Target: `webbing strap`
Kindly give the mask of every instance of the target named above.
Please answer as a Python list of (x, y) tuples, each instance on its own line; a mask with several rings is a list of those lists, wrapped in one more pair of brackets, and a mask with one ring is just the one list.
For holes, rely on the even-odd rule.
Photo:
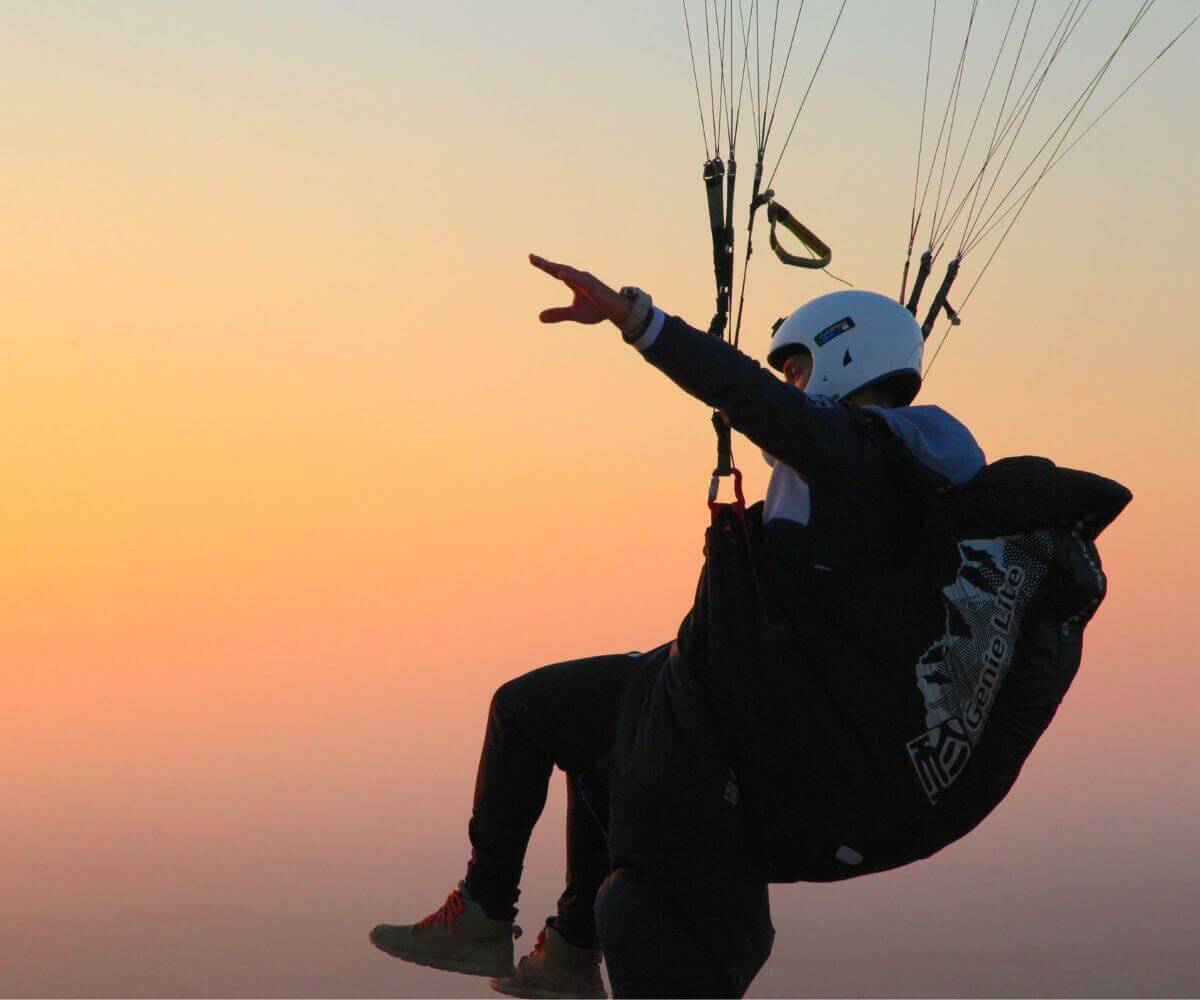
[(918, 271), (913, 286), (911, 294), (906, 305), (907, 309), (915, 318), (922, 292), (931, 271), (932, 263), (932, 251), (926, 250), (920, 258)]
[[(709, 334), (724, 338), (728, 325), (733, 279), (733, 234), (732, 227), (734, 188), (736, 177), (736, 163), (731, 157), (727, 170), (721, 158), (713, 158), (704, 164), (703, 178), (705, 183), (712, 241), (714, 272), (716, 287), (716, 310), (709, 327)], [(735, 476), (735, 492), (741, 498), (740, 472), (733, 466), (730, 425), (719, 409), (712, 413), (712, 422), (717, 438), (717, 458), (709, 490), (709, 505), (715, 504), (721, 476)]]
[(703, 178), (706, 188), (707, 202), (712, 242), (714, 273), (716, 285), (716, 310), (708, 332), (717, 336), (723, 336), (727, 325), (730, 305), (733, 267), (733, 246), (732, 231), (725, 211), (732, 212), (732, 187), (736, 174), (736, 166), (731, 163), (728, 195), (725, 183), (726, 174), (724, 162), (719, 158), (713, 158), (704, 164)]
[(958, 273), (960, 262), (960, 258), (956, 257), (950, 261), (942, 282), (937, 291), (921, 328), (923, 337), (927, 340), (940, 312), (945, 311), (952, 325), (958, 326), (960, 321), (954, 309), (948, 304), (947, 297), (950, 289)]
[(731, 426), (720, 410), (714, 410), (711, 419), (717, 438), (717, 463), (714, 475), (722, 476), (731, 474), (733, 470), (731, 444)]

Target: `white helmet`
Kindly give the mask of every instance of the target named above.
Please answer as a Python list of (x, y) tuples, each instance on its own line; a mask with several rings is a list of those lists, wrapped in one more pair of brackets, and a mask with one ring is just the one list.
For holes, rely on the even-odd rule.
[(910, 404), (920, 387), (924, 340), (919, 324), (903, 305), (888, 296), (863, 290), (845, 290), (826, 294), (808, 302), (776, 325), (767, 360), (772, 367), (782, 371), (785, 359), (804, 347), (813, 357), (813, 371), (805, 391), (839, 400), (864, 387), (892, 378), (896, 380), (900, 405)]

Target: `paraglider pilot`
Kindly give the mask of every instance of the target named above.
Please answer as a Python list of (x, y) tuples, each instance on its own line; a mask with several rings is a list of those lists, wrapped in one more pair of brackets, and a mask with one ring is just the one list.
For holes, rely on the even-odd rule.
[[(973, 791), (974, 772), (953, 770), (967, 759), (1002, 796), (1070, 680), (1023, 698), (1022, 705), (1039, 705), (1037, 719), (1016, 720), (998, 758), (953, 715), (961, 687), (953, 669), (966, 661), (941, 604), (945, 580), (906, 589), (934, 595), (912, 609), (914, 652), (899, 650), (896, 669), (877, 677), (891, 631), (869, 658), (829, 664), (857, 678), (850, 696), (886, 683), (868, 706), (851, 702), (855, 726), (836, 726), (812, 689), (793, 702), (769, 689), (772, 678), (811, 678), (788, 664), (832, 630), (835, 641), (819, 649), (824, 663), (841, 655), (847, 633), (871, 637), (883, 600), (841, 623), (837, 616), (865, 592), (859, 580), (911, 563), (926, 508), (924, 477), (946, 493), (987, 476), (984, 454), (966, 427), (938, 406), (910, 406), (920, 386), (924, 337), (910, 312), (890, 297), (856, 289), (814, 298), (775, 327), (768, 359), (783, 380), (731, 345), (661, 311), (638, 289), (616, 291), (586, 272), (531, 255), (531, 264), (568, 287), (573, 301), (541, 312), (542, 323), (613, 324), (641, 356), (688, 393), (723, 412), (732, 426), (760, 447), (773, 469), (764, 502), (752, 508), (763, 552), (794, 553), (772, 564), (771, 588), (809, 624), (782, 668), (764, 672), (766, 697), (729, 700), (726, 664), (739, 676), (740, 639), (716, 649), (735, 617), (713, 610), (722, 582), (705, 578), (675, 640), (649, 652), (598, 656), (542, 667), (499, 686), (491, 702), (469, 826), (471, 853), (465, 876), (442, 906), (415, 924), (375, 926), (370, 940), (387, 954), (434, 968), (488, 976), (499, 993), (530, 997), (604, 997), (602, 957), (616, 996), (742, 996), (770, 954), (774, 935), (766, 889), (770, 881), (828, 880), (891, 867), (928, 855), (978, 822), (994, 802)], [(554, 766), (568, 773), (567, 886), (529, 955), (514, 967), (515, 907), (527, 843), (543, 808)], [(1038, 676), (1054, 676), (1055, 655), (1079, 663), (1069, 622), (1083, 623), (1099, 602), (1103, 582), (1090, 543), (1100, 518), (1071, 542), (1060, 547), (1072, 570), (1044, 578), (1092, 580), (1087, 609), (1046, 632), (1055, 643)], [(860, 819), (873, 809), (886, 819), (893, 787), (896, 806), (955, 817), (946, 836), (899, 851), (887, 840), (894, 830), (934, 830), (923, 821), (885, 822), (878, 838)], [(914, 722), (882, 751), (858, 749), (895, 717)], [(1053, 468), (1049, 462), (1021, 471), (1031, 485), (1002, 493), (1035, 497)], [(991, 569), (972, 566), (960, 589), (984, 601)], [(1003, 570), (1010, 551), (989, 540), (966, 549), (985, 552)], [(851, 788), (883, 779), (864, 807)], [(1035, 597), (1035, 565), (1022, 555), (1027, 592)], [(802, 725), (779, 705), (813, 706)], [(812, 608), (838, 585), (848, 587), (824, 610)], [(812, 847), (811, 857), (789, 857), (792, 840)], [(722, 756), (737, 729), (742, 755)], [(951, 541), (950, 581), (958, 570), (959, 548)], [(1009, 521), (1023, 531), (1043, 511)], [(747, 805), (785, 805), (752, 817)], [(1111, 505), (1110, 519), (1129, 496), (1122, 490)], [(793, 753), (791, 739), (820, 739)], [(1066, 618), (1065, 598), (1046, 611)], [(1001, 705), (992, 728), (1007, 725)], [(715, 556), (710, 533), (705, 573)], [(992, 672), (997, 688), (1007, 661)]]

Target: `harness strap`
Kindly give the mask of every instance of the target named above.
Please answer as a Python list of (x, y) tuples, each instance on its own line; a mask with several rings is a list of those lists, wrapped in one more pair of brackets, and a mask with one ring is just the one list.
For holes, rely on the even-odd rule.
[(731, 426), (720, 410), (714, 410), (712, 416), (712, 422), (717, 438), (717, 466), (714, 474), (721, 476), (730, 475), (734, 470), (732, 462), (731, 439)]
[[(712, 335), (723, 336), (727, 325), (730, 305), (733, 267), (733, 245), (732, 232), (726, 212), (725, 183), (725, 163), (719, 158), (713, 158), (704, 164), (703, 178), (705, 183), (712, 244), (714, 272), (716, 287), (716, 310), (708, 331)], [(729, 211), (731, 215), (732, 183), (736, 176), (736, 165), (731, 162), (729, 200)]]
[[(714, 273), (716, 285), (716, 309), (708, 330), (709, 334), (723, 338), (728, 326), (733, 277), (733, 235), (732, 226), (734, 187), (736, 176), (736, 161), (731, 157), (726, 171), (725, 164), (718, 156), (704, 163), (703, 179), (705, 183), (713, 253)], [(720, 411), (713, 410), (712, 421), (717, 438), (717, 459), (709, 489), (708, 501), (711, 509), (716, 510), (720, 477), (733, 476), (738, 509), (744, 511), (740, 472), (732, 465), (731, 426)]]
[(948, 293), (957, 276), (960, 264), (960, 258), (956, 257), (948, 264), (945, 276), (935, 295), (921, 328), (923, 337), (927, 340), (940, 312), (945, 311), (952, 325), (957, 326), (960, 322), (957, 312), (951, 308), (947, 300)]
[(923, 289), (931, 271), (932, 265), (932, 252), (927, 250), (920, 256), (918, 271), (915, 278), (911, 294), (906, 305), (909, 312), (915, 317)]
[[(724, 414), (719, 410), (714, 410), (711, 418), (717, 440), (717, 463), (713, 471), (708, 492), (708, 504), (715, 520), (719, 510), (723, 508), (732, 507), (739, 515), (745, 511), (745, 501), (742, 485), (742, 474), (733, 463), (731, 440), (731, 426)], [(733, 503), (723, 503), (717, 500), (720, 487), (720, 478), (731, 476), (733, 480), (735, 499)]]

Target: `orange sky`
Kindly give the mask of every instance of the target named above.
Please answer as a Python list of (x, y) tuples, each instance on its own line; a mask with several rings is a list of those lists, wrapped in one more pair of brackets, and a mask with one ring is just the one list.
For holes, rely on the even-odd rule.
[[(693, 102), (677, 11), (597, 11), (523, 3), (510, 8), (120, 3), (109, 7), (12, 3), (1, 10), (0, 120), (5, 122), (3, 445), (0, 525), (5, 806), (0, 824), (0, 994), (485, 995), (487, 986), (386, 963), (365, 945), (369, 926), (431, 910), (461, 875), (470, 792), (487, 698), (501, 680), (548, 661), (651, 645), (669, 636), (689, 603), (699, 561), (712, 442), (706, 414), (603, 328), (538, 327), (536, 313), (561, 295), (524, 261), (530, 249), (650, 290), (662, 306), (703, 325), (713, 298)], [(1045, 183), (977, 293), (922, 395), (968, 423), (991, 458), (1031, 452), (1124, 481), (1136, 500), (1101, 542), (1111, 594), (1092, 627), (1080, 679), (1015, 794), (979, 832), (933, 861), (851, 886), (776, 890), (777, 953), (756, 994), (1194, 992), (1196, 728), (1194, 510), (1200, 502), (1194, 252), (1199, 223), (1196, 43), (1191, 37)], [(903, 11), (850, 5), (841, 41), (777, 184), (786, 203), (834, 245), (837, 272), (890, 293), (899, 279), (915, 149), (920, 24)], [(775, 266), (765, 252), (754, 258), (743, 344), (761, 356), (771, 320), (833, 284)], [(550, 911), (562, 870), (559, 789), (531, 850), (525, 924)], [(931, 971), (918, 960), (924, 936), (937, 935), (961, 964)], [(767, 469), (741, 441), (749, 493), (761, 496)]]

